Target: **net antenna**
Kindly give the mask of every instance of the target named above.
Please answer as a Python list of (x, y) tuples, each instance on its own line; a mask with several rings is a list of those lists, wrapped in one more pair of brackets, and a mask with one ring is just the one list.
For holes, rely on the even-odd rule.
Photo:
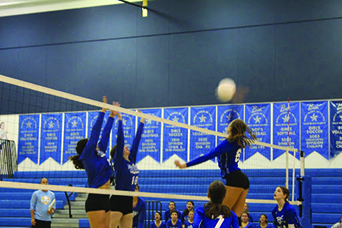
[(124, 0), (118, 0), (118, 1), (134, 6), (138, 7), (142, 9), (142, 17), (147, 17), (148, 15), (148, 10), (149, 10), (147, 6), (148, 6), (148, 0), (144, 0), (142, 1), (142, 5), (141, 5), (134, 3)]

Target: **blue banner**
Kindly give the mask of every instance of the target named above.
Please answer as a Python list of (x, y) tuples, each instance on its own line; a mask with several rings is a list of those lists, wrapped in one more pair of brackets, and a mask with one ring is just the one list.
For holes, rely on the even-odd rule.
[[(99, 113), (98, 111), (96, 112), (88, 112), (88, 129), (87, 133), (89, 139), (91, 132), (91, 131), (97, 119)], [(105, 114), (102, 125), (101, 130), (98, 141), (99, 142), (101, 138), (102, 132), (107, 122), (109, 114), (108, 110)], [(110, 138), (109, 140), (106, 152), (107, 157), (109, 157)]]
[[(300, 121), (299, 114), (299, 102), (290, 102), (290, 104), (286, 103), (274, 103), (273, 108), (273, 144), (285, 147), (289, 146), (290, 147), (299, 149), (299, 119)], [(287, 151), (283, 150), (273, 149), (273, 159), (275, 159)], [(295, 156), (299, 158), (299, 153)]]
[[(191, 120), (190, 125), (210, 130), (215, 131), (216, 121), (216, 106), (208, 106), (206, 107), (191, 107), (190, 111), (191, 115)], [(190, 130), (190, 160), (191, 160), (199, 156), (199, 155), (208, 153), (210, 150), (215, 148), (215, 135), (206, 134), (201, 132)]]
[[(137, 157), (137, 162), (138, 162), (147, 156), (149, 156), (155, 160), (159, 163), (160, 163), (161, 146), (161, 122), (154, 121), (146, 118), (145, 123), (144, 130), (142, 135), (139, 147)], [(141, 110), (144, 114), (148, 114), (157, 117), (162, 117), (162, 109), (147, 109), (145, 110)], [(140, 117), (139, 120), (140, 122)]]
[[(244, 106), (242, 105), (227, 105), (223, 106), (218, 106), (217, 123), (217, 131), (222, 133), (227, 134), (227, 129), (229, 124), (235, 119), (244, 119)], [(222, 141), (226, 139), (222, 137), (217, 137), (217, 145), (222, 142)]]
[(329, 160), (328, 139), (328, 102), (324, 101), (325, 102), (302, 102), (301, 105), (301, 150), (305, 151), (305, 157), (315, 151), (323, 156)]
[[(132, 145), (136, 130), (136, 116), (129, 115), (124, 113), (121, 113), (122, 117), (123, 128), (124, 136), (124, 144), (129, 146)], [(115, 117), (115, 123), (112, 130), (112, 148), (115, 144), (116, 146), (117, 135), (118, 119), (119, 118)], [(139, 155), (139, 150), (138, 153)]]
[(59, 114), (42, 114), (41, 118), (42, 118), (41, 136), (40, 147), (41, 148), (40, 153), (40, 162), (38, 163), (42, 164), (45, 161), (50, 157), (58, 163), (60, 164), (61, 162), (61, 152), (62, 124), (62, 119), (63, 115), (61, 113)]
[(39, 139), (40, 116), (41, 115), (38, 114), (34, 115), (20, 115), (19, 118), (19, 126), (18, 159), (18, 164), (19, 164), (27, 158), (28, 158), (33, 162), (38, 165)]
[(331, 101), (330, 104), (330, 158), (334, 157), (342, 152), (342, 101)]
[[(246, 106), (245, 119), (246, 124), (250, 127), (252, 131), (257, 137), (257, 141), (261, 142), (270, 143), (271, 129), (270, 106), (270, 104), (251, 104)], [(268, 159), (270, 159), (270, 151), (271, 153), (270, 147), (261, 146), (259, 145), (253, 144), (250, 146), (245, 148), (245, 156), (244, 160), (246, 160), (257, 152), (264, 156)]]
[(76, 154), (76, 150), (75, 150), (77, 142), (81, 139), (86, 138), (86, 113), (84, 112), (80, 112), (78, 113), (65, 113), (64, 128), (63, 152), (63, 164), (67, 162), (69, 157)]
[[(170, 158), (170, 157), (174, 155), (178, 156), (181, 160), (187, 161), (188, 133), (188, 129), (182, 128), (167, 124), (163, 124), (163, 162)], [(164, 118), (176, 122), (188, 124), (188, 108), (164, 108)]]

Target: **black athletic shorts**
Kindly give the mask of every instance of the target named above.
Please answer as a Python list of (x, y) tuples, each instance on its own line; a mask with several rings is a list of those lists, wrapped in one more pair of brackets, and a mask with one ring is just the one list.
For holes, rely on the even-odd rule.
[(124, 215), (131, 213), (133, 213), (133, 197), (131, 196), (124, 196), (112, 195), (110, 199), (110, 208), (112, 212), (120, 212)]
[(249, 179), (248, 179), (247, 175), (242, 172), (241, 170), (238, 170), (233, 172), (229, 174), (228, 174), (223, 178), (226, 179), (226, 186), (242, 188), (245, 190), (249, 189), (250, 185)]
[(36, 223), (36, 224), (34, 227), (32, 224), (31, 228), (51, 228), (51, 221), (44, 221), (35, 219)]
[(90, 194), (92, 193), (88, 194), (88, 197), (85, 204), (85, 208), (86, 212), (93, 211), (99, 211), (103, 210), (107, 213), (110, 209), (109, 202), (109, 195), (97, 194)]

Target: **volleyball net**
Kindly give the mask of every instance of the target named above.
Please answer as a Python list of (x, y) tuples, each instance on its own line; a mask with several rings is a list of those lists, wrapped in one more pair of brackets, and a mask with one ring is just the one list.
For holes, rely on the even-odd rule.
[[(106, 194), (138, 196), (154, 199), (207, 201), (206, 194), (210, 183), (215, 180), (222, 180), (216, 158), (181, 171), (174, 164), (175, 159), (185, 162), (207, 153), (225, 139), (227, 127), (231, 121), (237, 118), (243, 119), (257, 135), (258, 139), (250, 146), (241, 151), (239, 166), (249, 177), (251, 184), (247, 202), (270, 204), (269, 208), (274, 207), (275, 202), (273, 197), (276, 186), (287, 186), (291, 193), (290, 202), (301, 206), (296, 177), (304, 176), (304, 156), (298, 152), (298, 135), (291, 134), (291, 109), (283, 111), (283, 120), (280, 124), (281, 132), (274, 133), (272, 125), (264, 118), (265, 114), (257, 111), (271, 112), (261, 104), (250, 105), (240, 104), (182, 107), (141, 108), (142, 114), (135, 110), (115, 106), (101, 102), (101, 96), (97, 101), (0, 75), (1, 107), (1, 133), (6, 136), (1, 139), (8, 144), (2, 143), (1, 154), (2, 158), (0, 187), (5, 188), (32, 189), (44, 189), (48, 187), (39, 185), (40, 178), (46, 177), (49, 181), (48, 189), (55, 191)], [(88, 188), (85, 170), (76, 170), (68, 158), (76, 153), (75, 147), (78, 140), (88, 137), (102, 107), (122, 113), (125, 142), (126, 145), (131, 145), (141, 118), (146, 118), (138, 150), (136, 165), (140, 170), (138, 183), (140, 187), (140, 192), (130, 192), (111, 190), (104, 190)], [(116, 144), (117, 126), (117, 118), (115, 118), (106, 153), (109, 158), (109, 150)], [(270, 144), (275, 134), (283, 135), (283, 139), (276, 145)], [(107, 110), (102, 128), (110, 114)], [(11, 168), (2, 168), (8, 166), (11, 159)], [(265, 127), (270, 129), (270, 133), (265, 131)]]

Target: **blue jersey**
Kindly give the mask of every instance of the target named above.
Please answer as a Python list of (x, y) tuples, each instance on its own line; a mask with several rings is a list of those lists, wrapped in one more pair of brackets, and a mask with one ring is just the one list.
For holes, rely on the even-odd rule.
[(155, 223), (155, 221), (154, 221), (152, 222), (151, 223), (151, 228), (166, 228), (166, 225), (164, 221), (161, 221), (161, 223), (158, 227)]
[(136, 205), (133, 209), (133, 227), (140, 228), (144, 228), (144, 224), (146, 215), (146, 206), (145, 201), (143, 198), (139, 197), (138, 196), (138, 200)]
[(253, 223), (249, 221), (247, 225), (245, 226), (240, 226), (243, 228), (255, 228), (255, 224), (253, 224)]
[[(34, 210), (34, 218), (43, 221), (51, 221), (51, 214), (47, 214), (49, 206), (54, 199), (55, 199), (55, 195), (53, 192), (49, 191), (43, 192), (45, 191), (40, 190), (36, 190), (32, 195), (30, 203), (30, 210)], [(52, 207), (55, 208), (54, 204)]]
[(202, 156), (198, 157), (191, 161), (187, 163), (187, 167), (193, 166), (204, 162), (214, 158), (218, 156), (219, 162), (218, 160), (218, 165), (221, 170), (221, 174), (222, 178), (228, 174), (240, 169), (238, 168), (238, 164), (241, 152), (241, 147), (236, 143), (238, 142), (228, 142), (228, 140), (224, 140), (215, 148), (208, 153)]
[[(100, 133), (103, 121), (104, 116), (105, 112), (100, 112), (95, 124), (92, 129), (90, 137), (83, 151), (79, 158), (82, 162), (85, 168), (88, 177), (88, 181), (89, 187), (94, 188), (98, 188), (105, 184), (111, 177), (113, 173), (111, 164), (109, 160), (106, 156), (105, 152), (108, 146), (109, 136), (112, 128), (114, 117), (109, 117), (105, 127), (102, 133), (101, 141), (98, 143)], [(98, 145), (99, 150), (95, 150)]]
[(193, 228), (193, 222), (191, 223), (190, 224), (189, 220), (185, 222), (184, 223), (185, 228)]
[(295, 208), (287, 202), (286, 201), (281, 211), (278, 210), (278, 205), (276, 206), (272, 212), (272, 213), (274, 220), (274, 224), (275, 228), (288, 228), (289, 223), (290, 224), (292, 224), (296, 227), (294, 228), (302, 228), (302, 227), (299, 221)]
[[(271, 224), (267, 224), (266, 228), (273, 228), (275, 227)], [(256, 227), (257, 228), (261, 228), (260, 224), (256, 224), (255, 228)]]
[[(219, 218), (213, 219), (209, 218), (205, 215), (205, 211), (203, 206), (199, 207), (198, 207), (195, 212), (194, 219), (193, 228), (214, 228), (218, 222), (219, 220)], [(231, 212), (232, 214), (233, 215), (227, 218), (224, 218), (224, 220), (220, 227), (223, 228), (227, 227), (228, 228), (239, 228), (239, 224), (238, 219), (236, 215), (232, 210)]]
[(173, 224), (171, 219), (169, 219), (166, 223), (166, 228), (182, 228), (182, 223), (180, 219), (179, 218), (175, 224)]
[(129, 161), (123, 158), (124, 144), (124, 135), (123, 131), (122, 120), (119, 120), (118, 124), (117, 141), (117, 145), (116, 152), (114, 156), (114, 163), (116, 179), (115, 178), (116, 183), (115, 187), (117, 191), (118, 190), (134, 191), (137, 183), (138, 179), (139, 170), (135, 164), (136, 160), (137, 151), (138, 151), (139, 144), (143, 130), (144, 124), (140, 122), (136, 135), (134, 139), (130, 150)]

